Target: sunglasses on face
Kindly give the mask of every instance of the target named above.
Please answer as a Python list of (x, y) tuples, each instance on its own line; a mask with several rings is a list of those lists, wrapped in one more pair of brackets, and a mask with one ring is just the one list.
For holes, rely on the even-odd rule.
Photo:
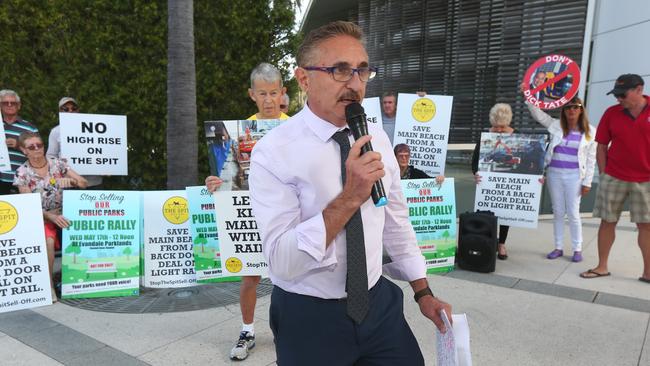
[(613, 94), (616, 99), (625, 99), (627, 95), (627, 91), (626, 91), (622, 93), (613, 93)]
[(69, 108), (65, 107), (62, 107), (61, 110), (63, 112), (75, 112), (79, 110), (79, 108), (75, 106)]
[(578, 110), (582, 109), (582, 105), (578, 104), (574, 104), (576, 105), (569, 105), (564, 107), (564, 110)]
[(44, 147), (43, 143), (35, 143), (25, 147), (27, 149), (31, 151), (33, 151), (41, 149)]
[(2, 101), (0, 104), (3, 106), (18, 106), (19, 102), (13, 101)]

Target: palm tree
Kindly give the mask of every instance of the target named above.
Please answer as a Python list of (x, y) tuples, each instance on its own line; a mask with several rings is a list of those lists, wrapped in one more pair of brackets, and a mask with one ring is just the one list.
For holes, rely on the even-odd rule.
[(168, 65), (167, 98), (168, 121), (167, 128), (167, 189), (182, 189), (196, 184), (198, 177), (198, 149), (197, 126), (196, 87), (193, 17), (193, 1), (168, 0)]

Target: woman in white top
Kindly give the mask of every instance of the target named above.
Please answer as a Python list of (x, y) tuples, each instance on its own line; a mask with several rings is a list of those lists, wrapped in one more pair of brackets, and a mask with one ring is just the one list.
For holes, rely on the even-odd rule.
[(572, 262), (582, 262), (582, 230), (579, 209), (581, 197), (589, 192), (594, 173), (596, 157), (595, 127), (590, 125), (581, 99), (576, 97), (567, 104), (563, 106), (560, 119), (553, 118), (538, 108), (526, 102), (532, 117), (549, 131), (551, 139), (545, 158), (545, 163), (554, 216), (554, 227), (555, 249), (547, 255), (547, 259), (554, 259), (563, 256), (564, 215), (568, 215), (573, 251)]

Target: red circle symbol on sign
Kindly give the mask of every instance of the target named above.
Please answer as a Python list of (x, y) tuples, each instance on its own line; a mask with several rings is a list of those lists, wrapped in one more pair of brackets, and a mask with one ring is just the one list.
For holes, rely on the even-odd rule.
[(540, 58), (533, 63), (526, 71), (523, 82), (525, 86), (523, 93), (527, 101), (541, 109), (547, 110), (561, 107), (569, 102), (577, 93), (580, 81), (580, 70), (576, 62), (566, 56), (555, 54), (551, 54)]

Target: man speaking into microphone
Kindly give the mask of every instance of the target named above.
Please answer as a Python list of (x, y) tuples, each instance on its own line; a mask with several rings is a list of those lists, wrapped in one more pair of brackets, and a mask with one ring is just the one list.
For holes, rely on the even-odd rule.
[[(451, 317), (451, 306), (435, 297), (427, 283), (425, 265), (409, 221), (407, 207), (401, 191), (399, 169), (388, 138), (380, 127), (370, 126), (369, 135), (352, 138), (346, 119), (346, 106), (363, 100), (367, 82), (375, 76), (376, 70), (369, 63), (360, 28), (351, 22), (333, 22), (310, 32), (299, 49), (295, 74), (300, 87), (307, 95), (307, 103), (300, 113), (272, 130), (256, 144), (252, 156), (249, 183), (253, 209), (262, 236), (264, 253), (269, 265), (269, 275), (274, 285), (270, 308), (270, 325), (274, 335), (278, 365), (425, 365), (419, 347), (403, 315), (403, 291), (382, 276), (382, 272), (395, 279), (409, 281), (422, 313), (442, 331), (446, 331), (439, 312), (443, 310)], [(380, 179), (383, 183), (387, 204), (376, 206), (371, 197), (372, 186)], [(382, 246), (393, 261), (382, 268)], [(374, 150), (361, 154), (362, 147), (371, 140)], [(422, 341), (432, 344), (435, 338), (431, 338)]]

